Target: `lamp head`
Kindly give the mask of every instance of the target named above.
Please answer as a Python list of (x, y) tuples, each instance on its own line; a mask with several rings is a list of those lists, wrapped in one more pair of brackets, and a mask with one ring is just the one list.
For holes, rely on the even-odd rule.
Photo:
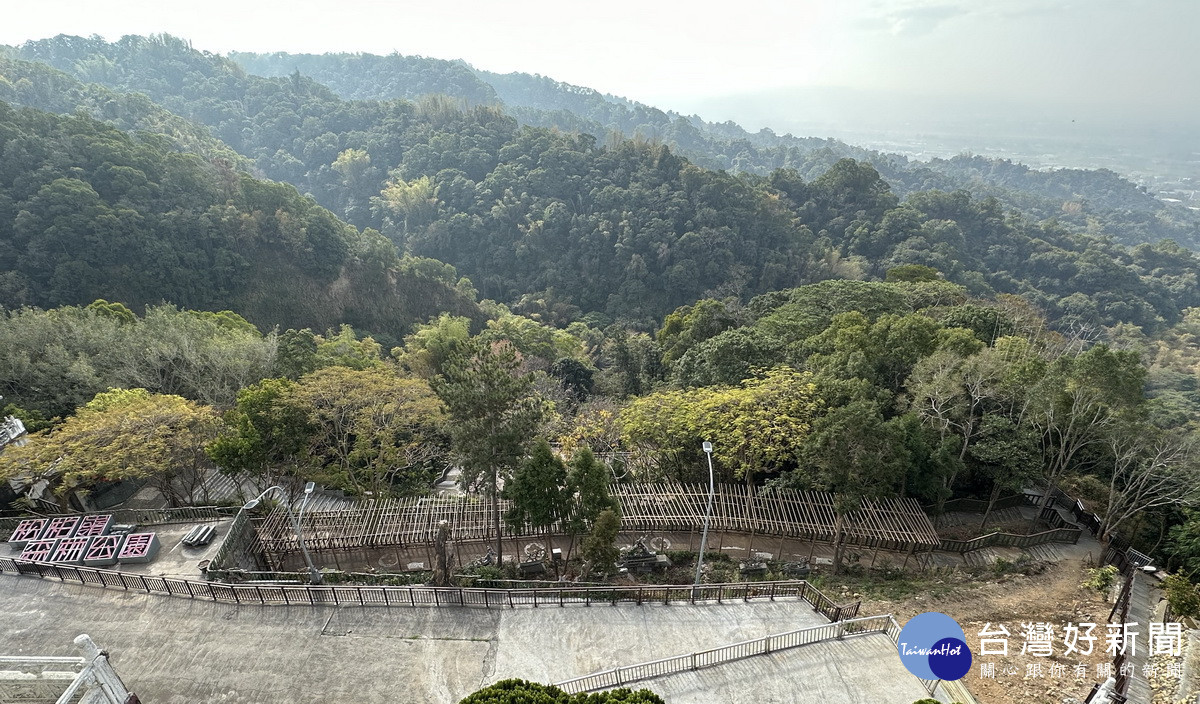
[(315, 487), (315, 482), (310, 481), (306, 485), (304, 491), (305, 495), (310, 494), (314, 491)]
[(244, 510), (253, 510), (259, 504), (260, 500), (256, 498), (247, 502), (242, 508)]
[(710, 453), (713, 451), (713, 446), (711, 442), (704, 441), (702, 445), (703, 452)]

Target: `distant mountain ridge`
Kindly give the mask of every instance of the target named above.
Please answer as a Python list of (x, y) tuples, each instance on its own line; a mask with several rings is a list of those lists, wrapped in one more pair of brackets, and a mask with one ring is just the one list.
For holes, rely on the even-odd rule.
[[(1166, 214), (1162, 202), (1113, 171), (1074, 169), (1037, 170), (1005, 160), (966, 155), (924, 162), (850, 145), (835, 139), (781, 135), (767, 128), (752, 134), (733, 122), (714, 123), (538, 75), (518, 73), (500, 74), (468, 67), (465, 63), (398, 55), (340, 54), (235, 53), (230, 56), (252, 74), (282, 77), (298, 70), (348, 98), (415, 98), (432, 91), (475, 103), (501, 102), (507, 112), (526, 124), (589, 133), (603, 140), (609, 132), (664, 142), (697, 164), (710, 168), (765, 174), (777, 168), (795, 168), (806, 178), (814, 178), (842, 157), (870, 162), (900, 195), (932, 188), (950, 191), (961, 187), (979, 195), (991, 195), (1033, 214), (1085, 224), (1084, 211), (1110, 211), (1120, 214), (1111, 234), (1126, 244), (1169, 238), (1200, 248), (1196, 217), (1182, 210)], [(467, 79), (471, 70), (476, 80)]]
[(0, 56), (0, 153), (6, 155), (0, 168), (0, 308), (86, 304), (98, 298), (120, 301), (137, 308), (166, 301), (197, 310), (234, 309), (265, 330), (275, 326), (323, 330), (346, 322), (395, 342), (418, 323), (447, 310), (481, 322), (472, 292), (460, 290), (453, 270), (439, 262), (398, 258), (392, 246), (376, 232), (356, 230), (288, 185), (255, 179), (253, 162), (212, 136), (208, 128), (167, 111), (145, 96), (83, 83), (44, 64)]
[[(1155, 331), (1180, 319), (1184, 308), (1200, 305), (1200, 266), (1194, 253), (1158, 239), (1159, 215), (1145, 211), (1096, 209), (1087, 202), (1055, 200), (1007, 189), (1003, 203), (984, 188), (973, 194), (944, 174), (881, 154), (882, 166), (843, 157), (831, 146), (805, 152), (789, 147), (797, 163), (763, 174), (704, 169), (662, 142), (643, 138), (596, 139), (591, 132), (524, 126), (497, 105), (463, 106), (465, 99), (437, 98), (344, 101), (334, 90), (293, 69), (282, 77), (258, 77), (227, 58), (196, 51), (184, 40), (161, 36), (125, 38), (112, 44), (97, 38), (61, 37), (25, 45), (17, 53), (29, 60), (44, 60), (73, 75), (99, 78), (113, 91), (144, 93), (156, 103), (209, 129), (268, 176), (294, 185), (366, 234), (377, 229), (404, 252), (427, 258), (412, 267), (449, 286), (457, 272), (468, 277), (481, 294), (540, 320), (563, 325), (579, 319), (597, 327), (616, 322), (651, 330), (671, 311), (703, 298), (748, 301), (757, 295), (832, 278), (882, 279), (890, 269), (907, 265), (930, 267), (975, 295), (1018, 294), (1039, 306), (1059, 326), (1091, 329), (1128, 322)], [(1018, 181), (1030, 172), (1022, 167), (964, 157), (960, 166)], [(894, 192), (888, 173), (927, 177), (920, 190)], [(377, 261), (393, 248), (381, 238), (371, 238), (367, 259)], [(467, 80), (452, 61), (438, 69)], [(378, 315), (391, 305), (368, 298), (375, 306)], [(355, 291), (354, 281), (345, 281), (337, 291)], [(388, 60), (368, 63), (385, 71)]]

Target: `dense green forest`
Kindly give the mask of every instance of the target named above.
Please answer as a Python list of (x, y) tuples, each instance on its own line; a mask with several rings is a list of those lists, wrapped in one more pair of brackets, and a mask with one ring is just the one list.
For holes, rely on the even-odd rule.
[[(1178, 320), (1180, 309), (1196, 304), (1193, 254), (1168, 242), (1125, 249), (1106, 236), (1108, 222), (1090, 218), (1087, 228), (1073, 226), (1069, 212), (1048, 220), (1007, 209), (999, 200), (974, 197), (963, 191), (916, 191), (901, 200), (874, 166), (846, 159), (760, 175), (705, 171), (658, 143), (619, 139), (602, 145), (587, 135), (524, 126), (493, 107), (461, 108), (441, 99), (348, 102), (298, 72), (284, 78), (258, 78), (229, 60), (193, 51), (180, 39), (128, 37), (118, 42), (63, 37), (24, 45), (19, 53), (123, 90), (137, 90), (177, 112), (205, 124), (270, 177), (291, 182), (358, 228), (377, 228), (407, 253), (445, 261), (470, 278), (481, 295), (556, 324), (594, 313), (593, 322), (624, 321), (647, 328), (671, 310), (702, 297), (750, 299), (754, 295), (829, 278), (878, 278), (890, 267), (907, 264), (931, 265), (975, 294), (1016, 293), (1033, 300), (1064, 326), (1095, 327), (1129, 321), (1151, 332)], [(963, 168), (982, 172), (984, 163), (965, 158)], [(1013, 166), (1005, 179), (1029, 172)]]
[[(466, 483), (495, 498), (506, 485), (522, 521), (544, 526), (584, 493), (594, 497), (579, 530), (600, 522), (609, 472), (594, 457), (621, 452), (615, 474), (629, 479), (697, 481), (705, 476), (700, 441), (711, 439), (720, 480), (836, 491), (842, 513), (875, 496), (912, 496), (936, 511), (956, 494), (991, 498), (1029, 486), (1068, 486), (1102, 517), (1105, 540), (1117, 532), (1184, 562), (1200, 559), (1200, 522), (1184, 510), (1200, 475), (1193, 452), (1200, 411), (1200, 267), (1193, 251), (1151, 235), (1171, 219), (1110, 173), (1039, 172), (975, 157), (919, 166), (814, 145), (795, 161), (714, 171), (682, 155), (694, 148), (620, 123), (637, 105), (536, 79), (490, 77), (457, 63), (390, 57), (306, 57), (307, 69), (269, 78), (162, 36), (115, 41), (64, 37), (26, 44), (0, 63), (0, 392), (35, 432), (31, 443), (0, 454), (0, 476), (47, 477), (61, 501), (106, 481), (149, 480), (175, 503), (211, 468), (262, 486), (286, 477), (309, 479), (359, 496), (422, 495), (448, 463), (461, 463)], [(535, 126), (513, 96), (536, 88), (574, 115), (634, 137)], [(710, 141), (740, 139), (733, 128), (665, 117)], [(1108, 188), (1103, 213), (1076, 196)], [(405, 99), (435, 88), (475, 104), (437, 96)], [(249, 65), (293, 59), (237, 55)]]
[[(384, 57), (367, 54), (236, 54), (230, 57), (256, 76), (285, 76), (297, 71), (319, 81), (345, 98), (362, 99), (414, 98), (436, 92), (474, 103), (500, 101), (507, 112), (525, 124), (588, 133), (604, 140), (612, 132), (662, 142), (702, 167), (766, 175), (778, 168), (792, 168), (811, 179), (840, 159), (851, 158), (872, 164), (902, 197), (913, 191), (966, 189), (980, 197), (993, 196), (1040, 218), (1057, 217), (1087, 230), (1098, 218), (1112, 237), (1128, 245), (1168, 238), (1194, 247), (1200, 244), (1196, 217), (1182, 209), (1168, 209), (1162, 202), (1111, 171), (1071, 169), (1040, 171), (1007, 161), (969, 155), (923, 162), (853, 146), (837, 140), (776, 134), (768, 128), (751, 134), (734, 123), (712, 123), (544, 77), (520, 73), (500, 74), (474, 69), (474, 81), (467, 79), (467, 65), (395, 54)], [(440, 82), (430, 83), (429, 76), (438, 76)]]
[(234, 309), (259, 325), (324, 328), (347, 322), (399, 338), (415, 323), (446, 309), (478, 318), (471, 294), (458, 291), (456, 275), (441, 263), (399, 258), (390, 242), (372, 230), (358, 231), (285, 184), (262, 181), (237, 170), (226, 160), (179, 151), (176, 144), (157, 134), (142, 132), (130, 135), (84, 115), (61, 117), (0, 102), (0, 148), (6, 156), (0, 168), (0, 306), (74, 304), (105, 298), (137, 307), (165, 301), (199, 309)]
[[(720, 480), (836, 491), (848, 512), (866, 498), (902, 495), (936, 508), (955, 494), (994, 498), (1033, 485), (1066, 485), (1102, 516), (1106, 535), (1119, 532), (1144, 545), (1161, 544), (1190, 560), (1188, 515), (1179, 511), (1200, 475), (1192, 452), (1200, 409), (1195, 313), (1152, 341), (1131, 326), (1111, 331), (1109, 344), (1049, 331), (1038, 309), (1016, 295), (982, 299), (920, 267), (898, 267), (887, 282), (830, 281), (758, 296), (748, 304), (705, 299), (668, 314), (653, 335), (575, 323), (566, 331), (541, 325), (492, 303), (485, 329), (473, 335), (469, 320), (446, 315), (420, 326), (391, 351), (347, 327), (321, 335), (295, 330), (265, 336), (239, 316), (152, 308), (142, 318), (120, 305), (99, 301), (85, 308), (11, 310), (0, 322), (0, 389), (36, 430), (32, 443), (0, 454), (0, 474), (53, 477), (60, 496), (99, 482), (142, 477), (179, 502), (210, 463), (241, 480), (265, 485), (293, 475), (360, 495), (422, 495), (453, 457), (464, 463), (464, 481), (493, 496), (501, 482), (513, 492), (560, 481), (552, 496), (569, 497), (596, 472), (592, 453), (623, 452), (619, 473), (628, 480), (701, 480), (704, 465), (699, 441), (715, 438), (714, 461)], [(527, 504), (513, 521), (556, 515), (540, 490), (511, 495)], [(528, 452), (538, 438), (555, 442), (576, 469), (553, 469), (557, 459)], [(130, 437), (119, 446), (95, 439)]]

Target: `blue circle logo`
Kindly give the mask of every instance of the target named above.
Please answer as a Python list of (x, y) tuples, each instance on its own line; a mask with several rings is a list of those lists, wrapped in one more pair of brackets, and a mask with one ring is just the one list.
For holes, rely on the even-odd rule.
[(959, 680), (969, 672), (972, 664), (972, 655), (965, 641), (965, 632), (953, 618), (938, 612), (927, 612), (913, 618), (904, 626), (899, 635), (898, 652), (905, 667), (917, 677), (928, 680)]

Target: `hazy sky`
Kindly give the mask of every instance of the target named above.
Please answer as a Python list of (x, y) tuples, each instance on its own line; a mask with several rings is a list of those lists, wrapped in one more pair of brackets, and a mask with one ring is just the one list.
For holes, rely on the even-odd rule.
[(191, 0), (5, 0), (0, 43), (15, 44), (60, 33), (105, 36), (167, 32), (190, 39), (196, 48), (222, 53), (232, 50), (311, 52), (340, 51), (389, 52), (464, 59), (487, 70), (531, 72), (668, 107), (683, 107), (697, 99), (794, 86), (842, 86), (867, 89), (889, 88), (926, 95), (977, 95), (1049, 102), (1145, 104), (1148, 109), (1200, 109), (1200, 0), (793, 0), (782, 2), (575, 2), (570, 0), (411, 2), (399, 0)]

